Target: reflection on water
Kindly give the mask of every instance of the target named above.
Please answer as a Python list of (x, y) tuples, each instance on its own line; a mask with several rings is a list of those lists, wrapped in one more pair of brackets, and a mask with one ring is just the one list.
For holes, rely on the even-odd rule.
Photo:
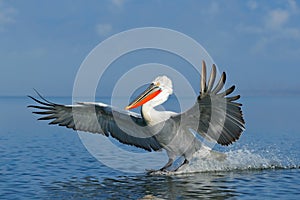
[[(144, 197), (150, 198), (165, 199), (230, 199), (233, 197), (243, 197), (250, 196), (254, 197), (263, 195), (266, 198), (275, 198), (279, 195), (286, 194), (291, 198), (295, 197), (300, 194), (297, 190), (297, 184), (292, 184), (300, 180), (300, 177), (297, 169), (273, 170), (270, 169), (263, 172), (259, 170), (240, 171), (230, 172), (200, 173), (165, 176), (142, 175), (130, 176), (120, 176), (113, 178), (106, 178), (88, 177), (80, 179), (78, 178), (73, 178), (68, 181), (62, 181), (54, 182), (50, 185), (43, 188), (47, 191), (49, 199), (61, 197), (72, 198), (119, 199), (140, 199)], [(286, 187), (278, 189), (276, 184), (285, 184)], [(282, 172), (285, 173), (284, 180), (281, 180)]]
[(211, 198), (224, 199), (235, 196), (237, 195), (234, 187), (228, 187), (227, 181), (229, 181), (230, 177), (221, 173), (209, 174), (202, 173), (204, 174), (191, 174), (176, 176), (153, 176), (149, 175), (131, 176), (120, 176), (116, 178), (105, 178), (101, 181), (94, 177), (87, 177), (83, 179), (74, 178), (66, 182), (55, 182), (45, 188), (49, 193), (51, 198), (55, 198), (63, 196), (67, 198), (78, 198), (82, 197), (91, 198), (97, 198), (120, 199), (118, 198), (136, 199), (151, 195), (151, 196), (164, 199), (189, 198), (191, 199), (196, 198)]

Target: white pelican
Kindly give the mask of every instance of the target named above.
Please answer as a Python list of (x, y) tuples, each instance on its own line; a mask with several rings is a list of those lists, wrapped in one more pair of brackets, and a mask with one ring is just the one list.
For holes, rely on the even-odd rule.
[[(201, 87), (201, 91), (194, 105), (186, 111), (181, 113), (176, 113), (168, 111), (159, 111), (154, 108), (166, 101), (173, 91), (171, 80), (165, 76), (160, 76), (155, 79), (146, 90), (133, 101), (125, 108), (127, 110), (141, 106), (141, 115), (133, 112), (121, 110), (102, 103), (89, 103), (85, 102), (72, 105), (63, 105), (50, 102), (38, 94), (42, 100), (29, 96), (29, 97), (41, 105), (28, 106), (39, 110), (32, 113), (43, 115), (39, 120), (51, 120), (48, 124), (56, 124), (77, 130), (85, 131), (110, 136), (125, 144), (135, 146), (150, 151), (166, 150), (169, 160), (160, 170), (167, 171), (177, 157), (183, 156), (185, 160), (175, 171), (184, 165), (188, 164), (191, 159), (193, 154), (200, 149), (203, 144), (191, 131), (191, 129), (195, 131), (208, 140), (216, 142), (222, 145), (228, 145), (237, 140), (244, 129), (244, 121), (241, 109), (242, 104), (234, 102), (240, 98), (240, 95), (228, 97), (234, 90), (235, 85), (222, 92), (220, 92), (225, 83), (226, 75), (224, 71), (218, 83), (214, 86), (216, 75), (216, 68), (213, 64), (210, 76), (206, 83), (206, 68), (204, 60), (202, 64)], [(139, 130), (135, 127), (144, 127)], [(133, 122), (136, 126), (131, 126)]]

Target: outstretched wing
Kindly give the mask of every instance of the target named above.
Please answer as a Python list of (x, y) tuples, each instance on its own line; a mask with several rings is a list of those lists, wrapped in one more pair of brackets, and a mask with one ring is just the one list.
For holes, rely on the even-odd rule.
[(147, 128), (145, 125), (144, 121), (138, 114), (129, 112), (123, 112), (101, 103), (80, 103), (73, 105), (64, 105), (53, 103), (45, 99), (38, 93), (41, 99), (39, 100), (29, 95), (29, 97), (41, 105), (31, 105), (27, 106), (39, 110), (34, 112), (36, 114), (45, 115), (38, 120), (51, 120), (48, 124), (56, 124), (77, 130), (102, 134), (106, 136), (111, 136), (122, 143), (135, 146), (149, 151), (162, 149), (161, 147), (155, 138)]
[(240, 97), (240, 95), (229, 97), (227, 96), (235, 90), (235, 85), (229, 88), (222, 92), (220, 92), (224, 86), (226, 80), (226, 76), (225, 72), (223, 72), (219, 81), (214, 88), (214, 84), (216, 77), (216, 69), (215, 65), (212, 66), (212, 70), (208, 82), (206, 82), (206, 66), (204, 60), (202, 64), (201, 85), (201, 92), (192, 108), (178, 115), (173, 117), (173, 120), (180, 121), (181, 128), (190, 128), (196, 131), (205, 138), (211, 141), (215, 141), (222, 145), (228, 145), (239, 139), (240, 136), (244, 129), (244, 123), (243, 115), (241, 109), (242, 104), (236, 102)]

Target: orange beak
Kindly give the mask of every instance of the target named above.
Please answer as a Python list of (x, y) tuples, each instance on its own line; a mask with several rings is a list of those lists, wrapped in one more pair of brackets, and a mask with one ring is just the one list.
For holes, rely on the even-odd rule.
[(161, 91), (160, 87), (152, 83), (147, 89), (134, 100), (124, 109), (127, 110), (128, 110), (136, 108), (140, 106), (141, 106), (149, 101), (158, 95)]

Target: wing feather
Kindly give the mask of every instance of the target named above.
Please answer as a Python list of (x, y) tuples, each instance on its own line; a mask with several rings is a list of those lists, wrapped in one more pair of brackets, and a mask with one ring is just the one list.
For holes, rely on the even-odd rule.
[(202, 67), (201, 82), (201, 93), (207, 92), (205, 91), (207, 90), (206, 83), (206, 65), (204, 61), (202, 61)]
[(227, 73), (223, 72), (219, 81), (217, 84), (217, 85), (212, 91), (213, 94), (216, 94), (223, 88), (226, 81), (226, 74)]
[[(147, 150), (147, 151), (158, 150), (162, 148), (156, 139), (156, 138), (146, 131), (142, 132), (127, 124), (133, 123), (137, 126), (145, 126), (143, 119), (136, 114), (132, 114), (129, 112), (123, 112), (104, 104), (92, 103), (80, 103), (73, 105), (65, 105), (53, 103), (47, 100), (37, 92), (41, 100), (40, 100), (29, 95), (30, 98), (41, 105), (30, 105), (27, 107), (38, 109), (32, 113), (36, 114), (44, 116), (37, 120), (50, 120), (49, 124), (63, 126), (76, 130), (102, 134), (106, 136), (110, 136), (125, 144), (135, 146)], [(116, 121), (120, 122), (120, 125), (125, 126), (122, 129)]]
[(207, 92), (210, 92), (213, 87), (215, 81), (216, 73), (216, 67), (214, 63), (212, 66), (211, 74), (209, 79), (208, 84)]
[[(230, 87), (223, 92), (220, 92), (224, 86), (226, 80), (226, 76), (225, 72), (223, 72), (220, 79), (214, 88), (213, 87), (216, 76), (216, 70), (214, 65), (211, 71), (210, 77), (208, 81), (208, 85), (206, 89), (201, 88), (201, 92), (192, 108), (176, 116), (172, 117), (173, 119), (176, 118), (181, 124), (181, 128), (191, 128), (196, 131), (205, 138), (216, 142), (222, 145), (228, 145), (238, 140), (241, 134), (245, 128), (245, 123), (242, 112), (241, 107), (243, 105), (235, 101), (239, 99), (240, 95), (230, 97), (226, 96), (230, 94), (235, 90), (235, 86)], [(206, 87), (205, 78), (202, 74), (201, 83), (201, 87)], [(205, 63), (201, 67), (206, 68)], [(206, 69), (202, 69), (202, 72), (206, 72)]]

